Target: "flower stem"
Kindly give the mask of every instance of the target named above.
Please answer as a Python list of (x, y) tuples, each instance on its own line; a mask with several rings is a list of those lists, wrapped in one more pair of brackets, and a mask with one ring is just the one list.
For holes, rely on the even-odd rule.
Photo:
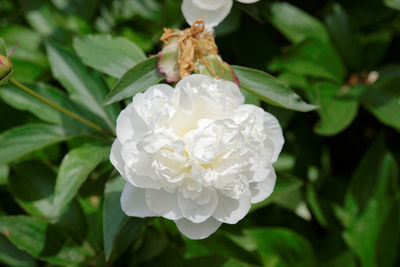
[(84, 118), (79, 115), (68, 110), (61, 106), (50, 101), (44, 97), (40, 95), (21, 83), (16, 80), (10, 77), (9, 82), (22, 90), (27, 93), (39, 100), (56, 110), (90, 127), (91, 128), (96, 130), (104, 134), (110, 135), (110, 133), (109, 132), (98, 125)]

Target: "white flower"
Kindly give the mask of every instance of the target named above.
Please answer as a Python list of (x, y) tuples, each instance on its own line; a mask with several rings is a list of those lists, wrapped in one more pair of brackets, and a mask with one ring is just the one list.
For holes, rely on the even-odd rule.
[[(206, 25), (209, 28), (215, 27), (227, 17), (231, 9), (233, 4), (233, 0), (183, 0), (182, 7), (182, 11), (184, 16), (186, 20), (190, 25), (197, 20), (203, 17)], [(257, 2), (260, 0), (236, 0), (240, 2), (248, 4)]]
[(276, 177), (272, 164), (276, 161), (284, 142), (281, 128), (276, 118), (259, 107), (244, 104), (244, 98), (236, 84), (232, 82), (214, 79), (197, 73), (182, 79), (174, 89), (168, 85), (162, 84), (151, 87), (144, 93), (137, 94), (131, 103), (122, 111), (117, 120), (117, 138), (113, 144), (110, 157), (112, 163), (127, 182), (121, 197), (122, 210), (129, 216), (141, 217), (160, 216), (174, 221), (182, 233), (192, 239), (208, 238), (222, 223), (235, 224), (247, 214), (252, 204), (262, 201), (272, 193)]

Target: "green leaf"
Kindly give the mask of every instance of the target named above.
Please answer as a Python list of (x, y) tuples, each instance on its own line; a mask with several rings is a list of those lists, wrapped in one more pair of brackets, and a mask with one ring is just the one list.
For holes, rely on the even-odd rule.
[(307, 40), (289, 48), (281, 57), (275, 58), (269, 66), (270, 71), (281, 71), (290, 72), (297, 75), (303, 75), (318, 78), (324, 78), (342, 85), (346, 74), (346, 69), (340, 57), (332, 45), (328, 43), (323, 43), (316, 40)]
[(107, 89), (103, 86), (99, 77), (95, 75), (90, 74), (76, 56), (71, 53), (60, 45), (54, 42), (47, 42), (46, 47), (51, 65), (52, 72), (55, 78), (66, 88), (70, 95), (71, 99), (78, 103), (99, 116), (104, 120), (111, 130), (115, 130), (114, 124), (116, 119), (116, 114), (117, 110), (112, 106), (105, 108), (102, 106), (103, 101), (107, 94)]
[(263, 229), (245, 230), (245, 234), (251, 237), (258, 248), (264, 266), (280, 266), (284, 267), (299, 266), (309, 267), (316, 266), (316, 261), (313, 249), (309, 242), (302, 236), (290, 230), (282, 228), (265, 228)]
[[(398, 171), (398, 167), (392, 154), (389, 152), (384, 140), (383, 136), (379, 136), (363, 157), (354, 173), (346, 196), (345, 205), (345, 209), (354, 216), (361, 213), (372, 198), (380, 199), (395, 194), (397, 188), (396, 183)], [(370, 185), (368, 187), (364, 186), (366, 184)]]
[(239, 66), (232, 66), (232, 68), (236, 74), (239, 79), (241, 88), (248, 91), (252, 93), (258, 97), (262, 100), (273, 105), (289, 109), (294, 110), (305, 112), (313, 110), (319, 107), (312, 105), (308, 104), (301, 99), (298, 95), (283, 83), (272, 76), (264, 72), (257, 70)]
[(289, 72), (282, 72), (277, 78), (286, 84), (290, 87), (297, 88), (304, 90), (308, 89), (310, 87), (309, 82), (306, 77), (302, 75), (296, 74)]
[(384, 0), (385, 5), (389, 7), (397, 10), (400, 11), (400, 0)]
[(105, 256), (107, 261), (110, 261), (111, 256), (115, 254), (114, 258), (123, 253), (137, 237), (145, 223), (145, 219), (139, 219), (127, 217), (121, 209), (120, 199), (121, 197), (122, 191), (126, 183), (125, 180), (118, 176), (107, 183), (105, 188), (103, 210), (103, 236)]
[(344, 267), (342, 266), (351, 267), (356, 267), (357, 265), (356, 260), (352, 253), (349, 251), (345, 251), (333, 258), (328, 261), (325, 261), (321, 263), (321, 266), (328, 267)]
[[(72, 130), (77, 133), (91, 133), (93, 130), (80, 122), (49, 106), (31, 95), (11, 84), (7, 84), (0, 89), (0, 97), (7, 103), (13, 107), (20, 110), (26, 110), (32, 113), (43, 121), (58, 124), (64, 125), (65, 128)], [(26, 84), (33, 91), (44, 97), (48, 100), (68, 110), (100, 125), (107, 127), (101, 118), (70, 100), (66, 94), (60, 90), (44, 83)]]
[(313, 85), (310, 97), (313, 103), (322, 107), (318, 111), (320, 115), (321, 119), (316, 126), (315, 130), (318, 134), (328, 136), (336, 135), (346, 129), (356, 117), (358, 110), (358, 103), (356, 100), (346, 99), (337, 99), (336, 96), (341, 87), (328, 82), (318, 82)]
[(6, 44), (3, 38), (0, 37), (0, 54), (5, 55), (3, 56), (7, 56), (7, 49)]
[(95, 168), (98, 164), (108, 156), (110, 148), (97, 146), (88, 145), (71, 150), (64, 158), (60, 166), (57, 177), (55, 190), (54, 201), (51, 213), (54, 217), (61, 215), (64, 209), (75, 196), (81, 186), (88, 176)]
[(9, 179), (9, 187), (17, 203), (27, 212), (32, 215), (39, 217), (48, 217), (51, 209), (54, 193), (54, 181), (55, 173), (41, 162), (25, 162), (12, 166), (12, 174)]
[(107, 105), (133, 96), (137, 93), (142, 92), (146, 90), (151, 86), (159, 83), (165, 77), (157, 70), (157, 65), (158, 57), (154, 56), (147, 59), (139, 63), (125, 73), (110, 92), (105, 101)]
[(5, 185), (8, 183), (9, 168), (8, 165), (4, 164), (0, 164), (0, 186)]
[(344, 207), (338, 215), (346, 229), (343, 235), (344, 239), (348, 245), (360, 258), (363, 266), (393, 266), (398, 254), (397, 249), (400, 239), (400, 230), (398, 226), (400, 222), (399, 213), (398, 184), (397, 185), (398, 171), (398, 166), (396, 160), (385, 145), (383, 136), (379, 136), (364, 156), (357, 168), (352, 178), (347, 194), (346, 194)]
[(114, 38), (110, 35), (100, 34), (95, 35), (90, 35), (74, 39), (74, 48), (76, 52), (85, 64), (114, 77), (119, 78), (129, 69), (147, 57), (142, 50), (134, 43), (123, 37), (118, 37)]
[(254, 265), (243, 262), (233, 258), (230, 259), (223, 264), (222, 267), (254, 267), (258, 265)]
[(271, 13), (270, 22), (288, 39), (294, 43), (298, 43), (303, 41), (306, 39), (316, 39), (325, 42), (329, 42), (329, 36), (327, 31), (323, 24), (317, 19), (309, 15), (300, 9), (288, 3), (280, 2), (276, 2), (271, 5), (270, 11)]
[(120, 207), (120, 198), (124, 187), (127, 182), (120, 177), (117, 177), (106, 184), (104, 197), (103, 212), (103, 229), (104, 247), (106, 259), (109, 259), (113, 250), (114, 244), (123, 225), (128, 221), (128, 217), (124, 214)]
[(28, 254), (25, 252), (15, 247), (8, 239), (1, 235), (0, 236), (0, 262), (6, 265), (6, 266), (25, 267), (32, 267), (36, 266), (35, 260)]
[(252, 205), (251, 211), (249, 212), (253, 212), (258, 209), (264, 207), (273, 202), (279, 202), (283, 200), (288, 198), (290, 196), (295, 194), (295, 192), (299, 190), (303, 186), (303, 182), (299, 179), (293, 176), (289, 175), (285, 174), (287, 175), (278, 175), (273, 193), (268, 198), (261, 202)]
[(357, 33), (353, 27), (351, 23), (349, 15), (346, 12), (339, 4), (335, 3), (332, 7), (332, 10), (328, 14), (325, 19), (327, 25), (334, 43), (343, 57), (347, 64), (349, 66), (354, 69), (359, 70), (363, 68), (363, 48), (360, 41), (357, 37)]
[(84, 260), (86, 255), (85, 249), (80, 247), (72, 246), (70, 242), (62, 235), (58, 229), (41, 219), (27, 216), (10, 216), (6, 217), (0, 217), (0, 231), (17, 247), (27, 252), (33, 256), (56, 264), (66, 265), (69, 264), (78, 264)]
[(218, 254), (218, 256), (222, 256), (228, 259), (229, 258), (233, 257), (238, 260), (255, 264), (259, 264), (259, 260), (251, 253), (245, 250), (241, 247), (236, 244), (225, 235), (220, 233), (216, 233), (206, 239), (202, 240), (191, 240), (187, 238), (184, 238), (186, 249), (185, 258), (190, 258), (197, 259), (199, 256), (212, 255)]
[(64, 141), (72, 137), (64, 128), (58, 126), (41, 123), (31, 123), (16, 127), (4, 132), (0, 136), (0, 164), (10, 162), (28, 154), (34, 151), (59, 142)]
[(367, 109), (380, 121), (384, 124), (394, 128), (398, 131), (400, 131), (400, 116), (397, 114), (400, 114), (400, 101), (398, 100), (399, 94), (400, 70), (400, 66), (394, 65), (385, 68), (379, 72), (380, 76), (378, 81), (361, 96), (361, 101), (363, 106)]

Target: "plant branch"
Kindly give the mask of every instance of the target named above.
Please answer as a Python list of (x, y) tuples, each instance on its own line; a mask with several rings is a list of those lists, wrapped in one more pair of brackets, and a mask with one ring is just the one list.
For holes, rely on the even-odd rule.
[(27, 93), (39, 100), (56, 110), (90, 127), (91, 128), (96, 130), (104, 134), (111, 135), (112, 135), (110, 132), (104, 129), (98, 125), (73, 112), (70, 111), (61, 106), (50, 101), (44, 97), (40, 95), (21, 83), (16, 80), (10, 77), (9, 82), (22, 90)]

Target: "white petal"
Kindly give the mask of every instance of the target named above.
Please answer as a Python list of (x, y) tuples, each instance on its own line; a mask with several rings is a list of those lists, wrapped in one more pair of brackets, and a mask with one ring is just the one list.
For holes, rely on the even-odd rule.
[(233, 0), (224, 0), (224, 4), (219, 8), (215, 10), (209, 10), (200, 8), (199, 6), (194, 4), (192, 0), (183, 0), (182, 7), (182, 11), (184, 16), (186, 20), (190, 25), (197, 20), (203, 17), (207, 28), (211, 28), (217, 25), (224, 20), (224, 19), (229, 13), (232, 7)]
[[(192, 114), (194, 123), (201, 119), (214, 119), (212, 120), (225, 119), (230, 115), (244, 103), (244, 97), (240, 91), (239, 87), (234, 83), (229, 81), (217, 80), (201, 74), (193, 74), (181, 80), (176, 86), (176, 88), (172, 96), (173, 101), (180, 114), (182, 112), (188, 112)], [(194, 125), (196, 128), (196, 123)]]
[(137, 93), (133, 99), (132, 104), (135, 110), (140, 117), (150, 129), (154, 128), (157, 124), (161, 122), (168, 117), (168, 112), (169, 112), (167, 103), (174, 89), (170, 86), (166, 84), (160, 84), (152, 86), (143, 93)]
[(261, 0), (236, 0), (239, 2), (247, 4), (255, 3)]
[(209, 218), (214, 212), (216, 208), (218, 203), (218, 199), (217, 194), (214, 189), (203, 189), (203, 190), (199, 197), (195, 199), (185, 198), (181, 191), (178, 194), (178, 204), (183, 216), (191, 221), (195, 223), (199, 223), (203, 222)]
[(248, 190), (243, 193), (239, 199), (230, 198), (222, 194), (218, 194), (218, 201), (219, 199), (218, 205), (213, 215), (214, 218), (221, 222), (231, 224), (236, 224), (240, 220), (247, 214), (251, 207), (251, 200), (252, 196), (249, 190)]
[(225, 4), (225, 0), (191, 0), (195, 6), (196, 5), (199, 8), (207, 10), (216, 10), (220, 8)]
[(139, 116), (135, 110), (133, 105), (129, 104), (120, 114), (117, 119), (117, 124), (116, 128), (117, 136), (121, 143), (122, 144), (126, 142), (127, 140), (132, 138), (136, 135), (146, 132), (148, 128), (143, 120)]
[(272, 194), (275, 185), (276, 179), (276, 175), (274, 170), (272, 166), (271, 165), (270, 170), (271, 170), (268, 177), (264, 180), (260, 182), (249, 183), (249, 187), (251, 191), (252, 195), (251, 203), (256, 203), (260, 202), (264, 200)]
[(145, 201), (145, 190), (140, 188), (135, 187), (128, 182), (125, 186), (122, 193), (120, 201), (122, 210), (124, 211), (126, 215), (131, 216), (143, 218), (145, 217), (158, 216), (150, 210)]
[(185, 219), (181, 219), (176, 221), (175, 222), (179, 230), (186, 236), (191, 239), (202, 239), (206, 238), (216, 231), (222, 223), (216, 220), (212, 217), (209, 218), (209, 219), (201, 223), (194, 223), (189, 220)]
[(137, 174), (127, 167), (125, 167), (126, 179), (127, 180), (132, 184), (137, 187), (147, 189), (147, 188), (152, 189), (160, 189), (161, 187), (160, 183), (149, 176), (145, 176), (139, 175)]
[(125, 175), (126, 177), (124, 169), (125, 167), (125, 163), (121, 156), (121, 148), (122, 148), (121, 144), (117, 138), (113, 143), (111, 149), (110, 157), (110, 161), (113, 165), (118, 171), (125, 180)]
[(232, 116), (231, 118), (238, 124), (243, 128), (243, 133), (247, 136), (252, 138), (257, 141), (261, 143), (265, 143), (265, 138), (269, 138), (272, 143), (274, 147), (273, 154), (271, 160), (272, 163), (276, 161), (282, 149), (284, 142), (284, 140), (281, 127), (277, 119), (271, 114), (266, 112), (262, 109), (256, 106), (247, 104), (239, 107)]
[(162, 189), (158, 190), (152, 189), (146, 189), (146, 202), (152, 211), (161, 216), (168, 219), (175, 220), (182, 218), (182, 215), (179, 209), (178, 204), (177, 197), (176, 193), (169, 193)]
[(284, 144), (284, 140), (283, 136), (282, 129), (277, 119), (272, 115), (270, 113), (264, 112), (264, 127), (268, 134), (268, 138), (271, 140), (274, 145), (274, 154), (272, 159), (272, 163), (276, 161), (277, 160), (280, 153)]

